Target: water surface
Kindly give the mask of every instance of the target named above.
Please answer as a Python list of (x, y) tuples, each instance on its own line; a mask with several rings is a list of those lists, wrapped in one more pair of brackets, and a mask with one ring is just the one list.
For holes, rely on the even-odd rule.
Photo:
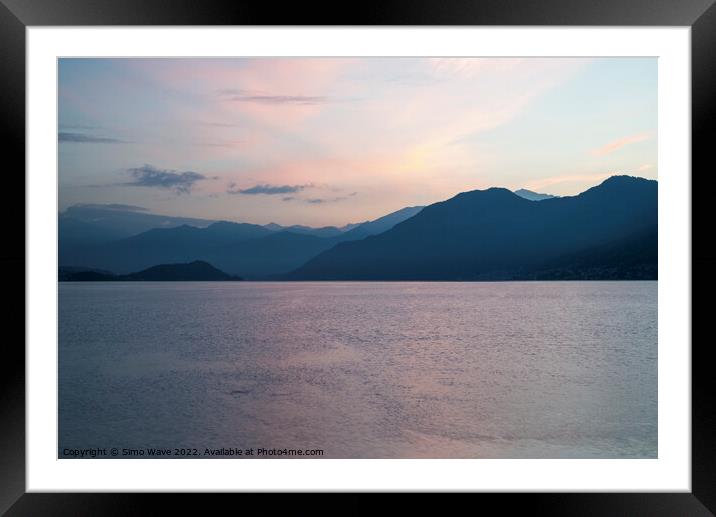
[(232, 283), (86, 283), (59, 284), (59, 455), (66, 448), (189, 448), (322, 449), (325, 458), (652, 458), (657, 456), (657, 282), (566, 282), (412, 283), (408, 282)]

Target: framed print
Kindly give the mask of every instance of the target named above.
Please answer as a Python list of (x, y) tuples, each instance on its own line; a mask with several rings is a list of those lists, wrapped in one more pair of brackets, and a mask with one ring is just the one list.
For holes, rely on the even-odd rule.
[(5, 141), (14, 160), (10, 191), (24, 191), (25, 229), (7, 215), (15, 241), (2, 252), (14, 288), (25, 271), (24, 305), (11, 298), (5, 317), (17, 326), (24, 319), (24, 349), (15, 344), (3, 365), (3, 487), (0, 503), (9, 515), (126, 513), (157, 498), (138, 492), (476, 492), (509, 505), (540, 505), (551, 514), (709, 515), (714, 510), (711, 384), (703, 341), (693, 338), (694, 294), (708, 290), (710, 279), (692, 284), (693, 271), (712, 265), (712, 256), (694, 243), (694, 230), (708, 224), (693, 184), (714, 131), (712, 52), (716, 10), (708, 1), (612, 9), (549, 2), (537, 10), (528, 3), (434, 7), (387, 4), (349, 20), (326, 11), (319, 26), (308, 11), (273, 13), (249, 4), (163, 7), (158, 3), (4, 2), (2, 12)]

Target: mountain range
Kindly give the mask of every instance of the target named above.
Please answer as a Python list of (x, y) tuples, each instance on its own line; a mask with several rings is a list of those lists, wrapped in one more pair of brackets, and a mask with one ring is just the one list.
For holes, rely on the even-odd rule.
[[(340, 228), (333, 227), (313, 228), (301, 226), (260, 225), (222, 221), (213, 222), (202, 220), (203, 227), (187, 224), (180, 218), (163, 218), (164, 227), (150, 229), (129, 237), (96, 239), (103, 231), (114, 236), (109, 229), (103, 230), (100, 226), (108, 220), (113, 223), (121, 217), (120, 210), (105, 210), (112, 213), (96, 221), (84, 221), (76, 215), (71, 216), (74, 232), (68, 234), (60, 222), (59, 266), (91, 268), (111, 271), (116, 274), (126, 274), (159, 264), (204, 260), (228, 273), (252, 279), (259, 279), (293, 270), (311, 258), (340, 242), (359, 239), (382, 232), (419, 212), (423, 207), (407, 207), (372, 221)], [(60, 217), (66, 228), (68, 215), (64, 212)], [(100, 209), (94, 207), (90, 213), (95, 216)], [(80, 223), (86, 224), (87, 229), (82, 233)], [(137, 219), (131, 214), (125, 217), (131, 221)]]
[[(407, 207), (372, 221), (341, 227), (310, 228), (303, 226), (260, 225), (222, 221), (184, 220), (116, 207), (105, 209), (95, 206), (83, 206), (60, 214), (60, 265), (100, 270), (123, 276), (158, 265), (202, 261), (229, 274), (249, 279), (298, 280), (499, 280), (522, 279), (657, 279), (657, 181), (627, 176), (615, 176), (576, 196), (558, 197), (521, 190), (513, 192), (503, 188), (469, 191), (426, 207)], [(153, 222), (163, 224), (128, 236), (125, 232)], [(89, 211), (93, 219), (82, 218)]]
[(315, 257), (282, 278), (288, 280), (465, 280), (649, 278), (657, 278), (657, 181), (626, 176), (615, 176), (576, 196), (530, 201), (502, 187), (464, 192), (448, 200), (430, 205), (411, 218), (380, 234), (357, 241), (341, 243)]
[[(154, 229), (167, 229), (185, 225), (203, 229), (219, 221), (215, 220), (169, 216), (150, 213), (143, 207), (120, 204), (77, 204), (69, 207), (58, 215), (58, 227), (61, 245), (71, 246), (104, 243), (133, 236)], [(365, 223), (351, 224), (339, 228), (331, 226), (316, 228), (300, 225), (284, 226), (272, 223), (262, 226), (269, 232), (287, 231), (324, 237), (331, 237), (350, 230)]]
[(60, 281), (239, 281), (243, 278), (226, 274), (204, 261), (194, 261), (190, 263), (168, 264), (160, 264), (141, 271), (123, 275), (115, 275), (109, 272), (89, 269), (72, 271), (67, 268), (61, 268)]

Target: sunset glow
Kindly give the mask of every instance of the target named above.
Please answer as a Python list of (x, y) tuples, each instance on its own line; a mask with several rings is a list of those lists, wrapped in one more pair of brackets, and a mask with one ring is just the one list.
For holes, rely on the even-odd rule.
[(407, 206), (426, 205), (468, 190), (502, 186), (512, 189), (527, 188), (559, 195), (575, 195), (614, 173), (657, 178), (656, 58), (459, 58), (236, 58), (232, 59), (61, 59), (59, 65), (59, 174), (61, 210), (78, 203), (119, 203), (140, 206), (156, 213), (257, 223), (340, 225), (372, 219)]

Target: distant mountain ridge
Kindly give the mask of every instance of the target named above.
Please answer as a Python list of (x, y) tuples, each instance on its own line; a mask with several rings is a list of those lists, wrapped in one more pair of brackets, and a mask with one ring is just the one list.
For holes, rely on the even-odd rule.
[(61, 238), (77, 240), (83, 240), (83, 232), (92, 232), (96, 234), (97, 240), (106, 241), (126, 237), (156, 228), (169, 228), (184, 225), (191, 225), (197, 227), (205, 227), (216, 221), (203, 219), (169, 216), (150, 213), (143, 208), (127, 205), (80, 204), (69, 207), (58, 215), (58, 221)]
[(113, 275), (113, 273), (109, 271), (91, 268), (81, 267), (74, 267), (60, 266), (58, 269), (58, 281), (71, 281), (71, 279), (75, 277), (76, 274), (81, 273), (98, 273), (102, 275)]
[(190, 263), (168, 264), (160, 264), (141, 271), (123, 275), (115, 275), (110, 273), (93, 270), (78, 271), (73, 273), (65, 270), (65, 274), (60, 276), (60, 281), (240, 281), (242, 278), (224, 273), (207, 262), (201, 261), (195, 261)]
[[(105, 275), (127, 278), (162, 264), (205, 263), (225, 274), (252, 279), (294, 280), (499, 280), (522, 279), (656, 279), (658, 275), (657, 181), (627, 176), (614, 176), (576, 196), (529, 199), (501, 187), (460, 193), (452, 198), (428, 206), (407, 207), (377, 219), (356, 225), (316, 228), (201, 220), (203, 227), (186, 224), (150, 229), (133, 236), (117, 238), (110, 228), (97, 228), (87, 221), (88, 227), (73, 226), (82, 239), (60, 229), (60, 278)], [(115, 206), (107, 210), (93, 205), (81, 210), (141, 212), (138, 207)]]
[(421, 206), (414, 206), (401, 209), (374, 220), (363, 223), (345, 232), (343, 240), (358, 240), (373, 235), (379, 234), (390, 229), (399, 223), (412, 217), (421, 211), (425, 207)]
[(448, 200), (431, 205), (385, 232), (359, 241), (344, 242), (320, 254), (282, 278), (288, 280), (469, 280), (613, 278), (618, 279), (636, 278), (653, 279), (657, 278), (657, 181), (626, 176), (615, 176), (576, 196), (545, 199), (535, 204), (505, 189), (493, 188), (462, 193)]
[[(215, 223), (244, 224), (250, 223), (232, 223), (227, 221), (171, 216), (151, 213), (142, 207), (118, 204), (78, 204), (69, 207), (58, 215), (58, 223), (60, 247), (94, 244), (102, 243), (129, 237), (154, 229), (167, 229), (183, 226), (191, 226), (197, 228), (205, 228)], [(326, 237), (336, 236), (361, 224), (350, 224), (340, 228), (331, 226), (314, 228), (302, 225), (282, 226), (275, 223), (270, 223), (262, 226), (270, 232), (289, 231)]]
[(319, 253), (328, 249), (340, 242), (363, 238), (383, 231), (418, 212), (421, 207), (409, 207), (354, 227), (349, 225), (342, 230), (335, 227), (313, 228), (298, 225), (286, 227), (274, 224), (260, 225), (222, 221), (213, 222), (202, 228), (184, 224), (167, 228), (154, 228), (133, 236), (106, 241), (99, 241), (62, 243), (62, 234), (60, 249), (60, 266), (95, 268), (111, 271), (117, 274), (125, 274), (163, 263), (177, 263), (198, 260), (207, 261), (230, 273), (254, 279), (270, 277), (277, 274), (291, 271)]
[(550, 194), (538, 193), (530, 190), (524, 189), (519, 189), (514, 192), (515, 194), (525, 199), (533, 201), (541, 201), (546, 199), (550, 199), (558, 197)]
[(65, 250), (60, 255), (60, 265), (99, 267), (120, 274), (124, 274), (162, 263), (178, 263), (201, 259), (204, 250), (223, 245), (238, 240), (244, 240), (269, 235), (273, 232), (261, 226), (249, 224), (220, 221), (203, 228), (185, 225), (168, 228), (155, 228), (133, 236), (95, 245), (79, 246)]
[(302, 225), (283, 226), (273, 223), (264, 226), (264, 227), (274, 232), (279, 232), (286, 231), (298, 234), (311, 235), (319, 237), (334, 237), (343, 233), (345, 231), (340, 228), (334, 226), (330, 226), (315, 228)]

